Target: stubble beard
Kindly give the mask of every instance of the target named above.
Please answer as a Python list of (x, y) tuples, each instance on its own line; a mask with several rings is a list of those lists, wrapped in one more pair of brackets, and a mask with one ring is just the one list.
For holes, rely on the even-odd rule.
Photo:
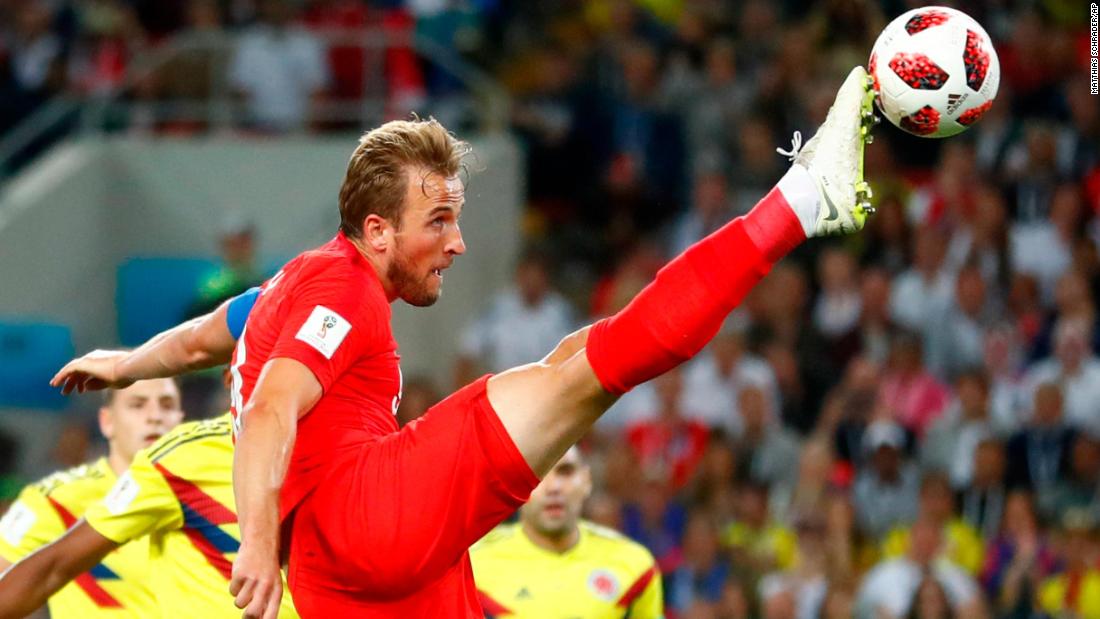
[(415, 269), (407, 258), (398, 239), (394, 259), (387, 269), (387, 279), (398, 292), (398, 296), (408, 304), (417, 307), (427, 307), (433, 305), (440, 297), (440, 289), (432, 290), (426, 280), (417, 276)]

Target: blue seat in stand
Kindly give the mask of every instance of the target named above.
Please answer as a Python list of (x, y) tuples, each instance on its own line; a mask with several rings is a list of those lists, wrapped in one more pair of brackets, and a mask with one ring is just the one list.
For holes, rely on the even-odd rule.
[(71, 330), (65, 325), (14, 320), (0, 320), (0, 407), (58, 410), (65, 408), (67, 401), (58, 390), (49, 386), (48, 381), (74, 354)]
[(183, 321), (197, 299), (197, 292), (200, 282), (217, 267), (217, 262), (208, 258), (139, 258), (128, 259), (119, 266), (116, 293), (116, 305), (118, 313), (118, 332), (121, 343), (126, 346), (136, 346), (158, 333)]

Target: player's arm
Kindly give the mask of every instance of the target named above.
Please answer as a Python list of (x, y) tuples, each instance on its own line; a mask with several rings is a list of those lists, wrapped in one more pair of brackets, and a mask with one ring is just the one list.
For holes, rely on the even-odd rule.
[(76, 577), (97, 565), (105, 556), (118, 547), (117, 543), (103, 536), (81, 519), (66, 533), (55, 541), (43, 547), (0, 573), (0, 619), (14, 619), (24, 617), (44, 605), (48, 598)]
[(264, 365), (251, 397), (241, 413), (241, 426), (234, 451), (233, 484), (242, 537), (240, 551), (234, 563), (230, 592), (235, 596), (236, 607), (245, 609), (245, 618), (274, 619), (277, 615), (282, 593), (279, 556), (279, 497), (295, 442), (298, 419), (312, 408), (322, 395), (322, 386), (310, 369), (299, 361), (282, 357), (272, 359)]
[(139, 380), (174, 376), (191, 371), (212, 367), (229, 362), (236, 340), (260, 289), (253, 289), (224, 303), (211, 313), (192, 319), (159, 334), (132, 351), (96, 350), (68, 363), (52, 378), (50, 385), (61, 388), (63, 394), (110, 388), (123, 388)]

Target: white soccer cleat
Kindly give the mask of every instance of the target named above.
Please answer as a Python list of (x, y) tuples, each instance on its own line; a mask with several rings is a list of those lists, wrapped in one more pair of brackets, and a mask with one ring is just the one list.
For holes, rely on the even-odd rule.
[(808, 236), (822, 236), (851, 233), (862, 229), (869, 214), (874, 213), (870, 201), (871, 189), (863, 179), (863, 158), (865, 144), (871, 142), (870, 129), (880, 121), (873, 113), (872, 79), (863, 67), (855, 67), (840, 88), (823, 124), (805, 145), (801, 145), (801, 134), (796, 131), (791, 151), (776, 150), (790, 157), (794, 164), (804, 167), (812, 178), (820, 197), (816, 220)]

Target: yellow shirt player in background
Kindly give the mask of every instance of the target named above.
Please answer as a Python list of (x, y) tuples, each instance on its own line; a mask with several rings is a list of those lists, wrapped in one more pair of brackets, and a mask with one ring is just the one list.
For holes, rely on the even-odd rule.
[[(115, 548), (128, 545), (132, 540), (148, 536), (151, 560), (150, 580), (159, 608), (144, 616), (169, 618), (238, 619), (242, 616), (228, 590), (232, 564), (240, 545), (240, 532), (234, 507), (232, 484), (232, 418), (227, 414), (215, 419), (184, 423), (150, 447), (138, 453), (128, 470), (103, 499), (89, 508), (84, 519), (64, 537), (0, 577), (0, 619), (24, 616), (35, 599), (43, 598), (70, 573), (95, 562)], [(284, 593), (279, 618), (297, 618), (288, 594)]]
[[(124, 389), (106, 392), (106, 399), (99, 412), (100, 429), (109, 442), (109, 455), (94, 462), (53, 474), (25, 488), (0, 522), (0, 571), (59, 537), (82, 516), (90, 505), (103, 498), (130, 464), (137, 451), (151, 444), (183, 420), (179, 391), (173, 379), (154, 379), (135, 383)], [(137, 540), (105, 555), (75, 576), (72, 582), (49, 598), (48, 605), (52, 619), (86, 619), (134, 617), (145, 618), (156, 612), (156, 601), (147, 581), (149, 573), (149, 547), (147, 539)]]
[(591, 476), (578, 448), (572, 447), (532, 493), (529, 502), (521, 507), (519, 524), (503, 525), (491, 532), (470, 550), (475, 579), (486, 616), (495, 618), (520, 617), (527, 619), (609, 619), (614, 618), (657, 619), (663, 616), (661, 579), (653, 557), (648, 550), (615, 531), (580, 520), (581, 507), (591, 491)]

